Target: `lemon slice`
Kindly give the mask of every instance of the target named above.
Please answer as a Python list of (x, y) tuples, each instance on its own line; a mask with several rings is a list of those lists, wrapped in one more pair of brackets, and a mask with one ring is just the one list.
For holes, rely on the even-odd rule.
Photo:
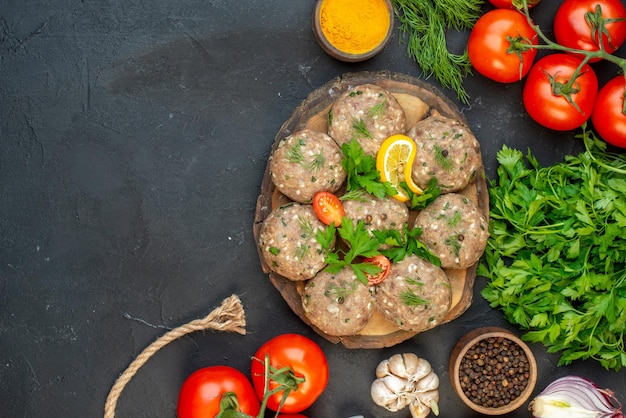
[(421, 194), (422, 190), (414, 183), (411, 177), (412, 165), (416, 155), (417, 146), (411, 138), (402, 134), (397, 134), (389, 137), (383, 142), (377, 154), (376, 164), (377, 168), (380, 173), (382, 181), (388, 181), (394, 185), (398, 193), (393, 197), (402, 202), (409, 200), (409, 196), (399, 183), (406, 182), (410, 190), (417, 194)]

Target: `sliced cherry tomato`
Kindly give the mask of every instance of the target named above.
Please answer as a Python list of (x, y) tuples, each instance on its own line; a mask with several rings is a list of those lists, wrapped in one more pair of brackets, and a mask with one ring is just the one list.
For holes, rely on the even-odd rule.
[(380, 268), (382, 270), (374, 276), (367, 274), (368, 284), (370, 286), (376, 285), (382, 283), (387, 277), (390, 271), (391, 263), (389, 259), (383, 255), (377, 255), (373, 257), (365, 258), (363, 261), (374, 265)]
[(247, 377), (236, 369), (226, 366), (213, 366), (200, 369), (191, 374), (184, 382), (179, 394), (177, 409), (178, 418), (213, 418), (220, 413), (220, 402), (227, 402), (230, 409), (236, 410), (255, 417), (259, 414), (260, 404), (255, 391)]
[(329, 192), (319, 192), (315, 194), (312, 202), (313, 208), (316, 215), (321, 222), (327, 225), (333, 224), (337, 227), (341, 225), (341, 220), (345, 215), (345, 211), (341, 202), (337, 196)]
[(592, 122), (594, 127), (597, 132), (606, 142), (622, 148), (626, 148), (626, 117), (625, 111), (626, 81), (624, 75), (620, 75), (612, 79), (601, 88), (597, 96), (592, 116)]
[[(283, 334), (269, 340), (258, 349), (252, 361), (251, 374), (253, 385), (260, 400), (264, 397), (265, 374), (265, 357), (269, 355), (269, 363), (272, 370), (276, 370), (286, 367), (291, 368), (294, 376), (298, 379), (297, 390), (290, 391), (280, 411), (284, 413), (294, 413), (303, 411), (313, 404), (325, 389), (328, 382), (328, 365), (326, 357), (320, 347), (313, 341), (308, 338), (298, 334)], [(277, 411), (283, 397), (284, 391), (280, 390), (268, 398), (267, 408)], [(269, 386), (270, 392), (280, 384), (270, 377)]]
[(523, 45), (538, 44), (537, 34), (528, 22), (525, 15), (516, 10), (506, 9), (495, 9), (486, 13), (478, 19), (471, 32), (468, 42), (468, 54), (473, 67), (482, 75), (498, 82), (509, 83), (521, 80), (529, 72), (537, 52), (536, 48), (523, 50)]
[[(622, 0), (565, 0), (559, 7), (554, 18), (554, 35), (557, 42), (562, 45), (571, 48), (588, 51), (598, 51), (600, 44), (609, 54), (615, 51), (626, 41), (626, 8)], [(599, 58), (593, 58), (591, 62), (599, 60)]]
[(529, 115), (538, 123), (548, 128), (561, 131), (570, 130), (580, 127), (591, 115), (598, 90), (598, 79), (594, 72), (588, 64), (584, 65), (576, 77), (570, 92), (563, 91), (557, 95), (558, 90), (563, 90), (581, 64), (581, 60), (572, 55), (558, 53), (545, 56), (536, 63), (528, 74), (523, 90), (523, 104)]
[[(492, 5), (497, 8), (510, 9), (516, 9), (523, 10), (523, 0), (488, 0)], [(527, 5), (529, 9), (537, 5), (541, 0), (528, 0)]]

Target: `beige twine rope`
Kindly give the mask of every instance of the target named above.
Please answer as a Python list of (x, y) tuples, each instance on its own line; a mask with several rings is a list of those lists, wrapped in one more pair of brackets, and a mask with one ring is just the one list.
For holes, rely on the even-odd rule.
[(143, 350), (138, 357), (134, 359), (128, 367), (118, 378), (108, 395), (105, 404), (104, 418), (113, 418), (115, 413), (117, 402), (125, 386), (145, 363), (157, 352), (163, 347), (169, 343), (183, 336), (196, 331), (212, 330), (226, 332), (236, 332), (242, 335), (246, 335), (245, 326), (245, 314), (240, 300), (235, 294), (223, 300), (221, 305), (208, 314), (205, 318), (195, 320), (171, 330), (156, 340)]

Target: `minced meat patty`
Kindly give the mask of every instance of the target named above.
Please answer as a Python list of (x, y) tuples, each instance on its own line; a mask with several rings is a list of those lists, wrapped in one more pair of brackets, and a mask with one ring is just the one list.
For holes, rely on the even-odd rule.
[(291, 280), (297, 281), (310, 279), (325, 266), (325, 259), (326, 253), (316, 239), (317, 231), (324, 229), (325, 225), (318, 220), (311, 205), (304, 205), (293, 203), (273, 210), (264, 221), (260, 231), (258, 243), (265, 261), (273, 271)]
[(401, 262), (392, 264), (389, 275), (378, 287), (376, 291), (376, 305), (378, 310), (383, 316), (397, 325), (399, 329), (415, 332), (420, 332), (435, 327), (449, 311), (452, 299), (452, 292), (449, 280), (444, 270), (425, 260), (415, 255), (406, 256)]
[(361, 219), (364, 223), (366, 230), (370, 231), (374, 229), (378, 230), (395, 229), (401, 231), (404, 225), (408, 223), (409, 217), (409, 209), (405, 204), (393, 198), (388, 198), (380, 199), (370, 195), (365, 201), (357, 200), (346, 200), (342, 201), (345, 212), (345, 216), (357, 223)]
[(306, 284), (302, 296), (302, 304), (305, 314), (312, 324), (328, 335), (339, 336), (355, 335), (367, 325), (375, 309), (374, 299), (369, 287), (358, 280), (351, 267), (345, 267), (337, 273), (333, 274), (323, 270)]
[(346, 173), (342, 165), (343, 154), (340, 148), (334, 140), (326, 134), (308, 129), (303, 129), (280, 141), (269, 162), (269, 167), (273, 184), (282, 193), (292, 200), (302, 203), (309, 203), (317, 191), (325, 191), (334, 192), (340, 188), (346, 178)]
[(378, 86), (370, 84), (366, 84), (351, 88), (339, 96), (332, 106), (329, 113), (328, 134), (340, 145), (349, 142), (353, 139), (357, 140), (366, 154), (375, 156), (383, 141), (391, 135), (404, 133), (406, 129), (406, 119), (404, 111), (394, 96), (386, 90)]
[(442, 267), (460, 269), (468, 268), (479, 260), (483, 253), (489, 236), (488, 227), (488, 221), (474, 202), (462, 195), (454, 193), (441, 195), (430, 205), (421, 211), (415, 219), (414, 226), (422, 229), (422, 234), (418, 239), (426, 245), (441, 261)]
[(482, 165), (482, 160), (479, 143), (468, 127), (459, 121), (445, 117), (434, 110), (430, 116), (417, 122), (406, 134), (415, 141), (417, 148), (416, 157), (412, 166), (412, 179), (420, 188), (425, 189), (433, 177), (437, 178), (438, 184), (443, 194), (462, 190), (471, 182)]

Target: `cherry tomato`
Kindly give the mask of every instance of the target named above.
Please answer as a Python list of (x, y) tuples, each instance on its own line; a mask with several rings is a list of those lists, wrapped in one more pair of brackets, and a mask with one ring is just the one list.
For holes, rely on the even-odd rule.
[[(278, 369), (285, 367), (290, 367), (297, 378), (304, 378), (298, 385), (297, 390), (289, 392), (280, 412), (286, 413), (294, 413), (303, 411), (313, 404), (327, 386), (328, 380), (328, 365), (327, 360), (321, 348), (314, 342), (308, 338), (297, 334), (283, 334), (269, 340), (259, 348), (254, 357), (251, 367), (251, 375), (254, 388), (258, 397), (262, 399), (264, 395), (265, 374), (264, 365), (266, 355), (268, 355), (271, 368)], [(275, 411), (277, 410), (283, 396), (284, 391), (280, 390), (268, 398), (267, 407)], [(270, 378), (269, 387), (271, 391), (280, 384)]]
[(473, 67), (482, 75), (498, 82), (509, 83), (521, 80), (529, 71), (537, 53), (537, 49), (530, 49), (523, 52), (513, 50), (513, 44), (509, 41), (509, 37), (516, 42), (528, 45), (538, 43), (538, 38), (536, 33), (529, 23), (524, 15), (516, 10), (506, 9), (495, 9), (486, 13), (478, 19), (471, 32), (468, 42), (468, 54)]
[(598, 90), (598, 80), (594, 72), (588, 64), (584, 64), (572, 86), (570, 96), (572, 103), (569, 102), (566, 95), (555, 94), (554, 91), (561, 89), (568, 83), (581, 63), (581, 60), (574, 56), (566, 54), (550, 54), (536, 62), (529, 73), (523, 89), (523, 104), (529, 115), (538, 123), (550, 129), (562, 131), (575, 129), (582, 125), (591, 115)]
[(379, 284), (383, 282), (387, 277), (390, 271), (391, 263), (389, 259), (383, 255), (377, 255), (373, 257), (366, 258), (362, 261), (373, 264), (382, 269), (380, 272), (373, 276), (367, 274), (368, 284), (370, 286)]
[(622, 74), (612, 79), (601, 88), (597, 96), (593, 112), (591, 117), (593, 125), (598, 134), (607, 142), (614, 145), (622, 148), (626, 148), (626, 115), (624, 112), (624, 106), (626, 91), (626, 80)]
[[(588, 51), (597, 51), (601, 43), (607, 52), (612, 53), (618, 49), (626, 39), (626, 20), (610, 21), (600, 24), (596, 11), (596, 7), (600, 6), (602, 19), (626, 19), (626, 8), (621, 0), (565, 0), (559, 7), (554, 18), (554, 35), (557, 42), (563, 46)], [(591, 62), (599, 60), (599, 58), (593, 58)]]
[(333, 224), (338, 227), (341, 223), (342, 218), (345, 214), (345, 211), (341, 202), (337, 196), (329, 192), (319, 192), (315, 194), (312, 202), (313, 208), (316, 215), (321, 222), (327, 225)]
[(220, 411), (220, 403), (226, 394), (234, 393), (239, 406), (239, 411), (252, 416), (256, 417), (260, 409), (260, 403), (252, 385), (245, 375), (236, 369), (226, 366), (213, 366), (200, 369), (191, 374), (184, 382), (179, 394), (177, 409), (178, 418), (214, 418)]
[[(488, 0), (492, 5), (497, 8), (510, 9), (516, 9), (523, 10), (523, 0)], [(529, 9), (537, 5), (541, 0), (528, 0), (527, 3)]]

